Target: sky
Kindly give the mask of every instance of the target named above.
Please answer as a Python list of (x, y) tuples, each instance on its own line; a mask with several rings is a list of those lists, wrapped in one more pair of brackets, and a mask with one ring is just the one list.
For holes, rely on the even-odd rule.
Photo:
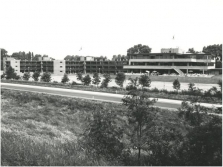
[(45, 54), (56, 59), (62, 60), (67, 55), (98, 56), (106, 56), (111, 59), (113, 55), (127, 55), (127, 49), (137, 44), (147, 45), (152, 48), (152, 53), (156, 53), (160, 52), (161, 48), (179, 47), (186, 51), (190, 48), (194, 48), (197, 51), (202, 51), (203, 46), (215, 44), (222, 44), (223, 36), (223, 0), (0, 0), (1, 7), (0, 12), (0, 48), (6, 49), (9, 55), (15, 52), (23, 51), (27, 52), (30, 51), (36, 54)]

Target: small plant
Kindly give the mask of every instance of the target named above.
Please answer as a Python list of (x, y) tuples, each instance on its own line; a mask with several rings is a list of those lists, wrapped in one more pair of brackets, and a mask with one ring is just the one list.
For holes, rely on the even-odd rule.
[(67, 74), (65, 73), (61, 81), (62, 83), (66, 83), (69, 82), (70, 79), (69, 79)]
[(1, 76), (1, 79), (3, 79), (7, 76), (6, 75), (4, 72)]
[(77, 72), (77, 80), (81, 81), (82, 83), (83, 79), (83, 75), (80, 71), (78, 74)]
[(94, 73), (93, 76), (93, 78), (92, 83), (96, 85), (97, 85), (98, 88), (98, 85), (101, 81), (101, 79), (98, 73)]
[(141, 75), (139, 79), (139, 83), (142, 87), (142, 88), (146, 87), (150, 87), (151, 83), (151, 81), (148, 75), (144, 74), (145, 75)]
[(17, 80), (21, 80), (21, 76), (20, 75), (16, 75), (14, 79)]
[(180, 87), (181, 85), (178, 79), (178, 78), (174, 80), (173, 85), (173, 87), (176, 91), (177, 89), (177, 93), (180, 89)]
[(30, 73), (25, 72), (23, 76), (23, 80), (28, 81), (30, 77)]
[(123, 84), (126, 78), (125, 73), (120, 72), (120, 73), (117, 74), (115, 80), (116, 84), (120, 86), (122, 89), (123, 85)]
[(91, 77), (88, 75), (87, 75), (83, 78), (83, 82), (85, 86), (86, 84), (88, 87), (91, 82)]
[(107, 88), (108, 87), (108, 83), (112, 81), (111, 80), (110, 74), (104, 74), (103, 77), (104, 75), (104, 80), (102, 82), (101, 87), (103, 88)]
[(50, 82), (51, 80), (51, 74), (47, 72), (43, 73), (43, 75), (41, 77), (41, 81), (44, 82)]
[(6, 79), (15, 79), (15, 78), (17, 74), (16, 74), (14, 69), (10, 66), (9, 66), (6, 71)]
[(40, 76), (40, 73), (37, 71), (33, 73), (32, 78), (35, 80), (33, 81), (38, 81)]

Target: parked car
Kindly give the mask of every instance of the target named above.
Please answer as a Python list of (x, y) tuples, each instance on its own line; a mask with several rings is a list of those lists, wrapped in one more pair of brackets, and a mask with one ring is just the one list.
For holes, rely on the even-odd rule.
[(151, 76), (158, 76), (159, 74), (159, 72), (155, 71), (154, 70), (151, 74)]

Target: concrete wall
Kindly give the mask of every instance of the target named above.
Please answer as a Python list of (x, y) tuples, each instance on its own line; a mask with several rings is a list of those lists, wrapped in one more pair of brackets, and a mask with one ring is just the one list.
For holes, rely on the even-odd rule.
[(53, 63), (54, 61), (53, 66), (54, 70), (54, 74), (61, 75), (62, 75), (66, 72), (65, 69), (65, 60), (54, 60)]

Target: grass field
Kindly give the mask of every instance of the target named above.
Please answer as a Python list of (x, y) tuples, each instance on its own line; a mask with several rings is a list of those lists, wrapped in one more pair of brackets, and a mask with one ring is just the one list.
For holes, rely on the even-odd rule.
[[(107, 103), (103, 103), (78, 99), (38, 94), (7, 90), (2, 89), (2, 94), (1, 107), (2, 105), (1, 115), (2, 113), (1, 128), (2, 144), (1, 165), (11, 165), (15, 166), (32, 165), (36, 166), (39, 165), (43, 166), (52, 165), (66, 166), (73, 165), (116, 165), (118, 164), (100, 159), (94, 160), (93, 158), (86, 154), (85, 149), (81, 148), (77, 143), (87, 124), (87, 119), (94, 111), (99, 110), (106, 112), (110, 111), (120, 114), (127, 109), (122, 105)], [(159, 120), (156, 125), (161, 127), (164, 121), (167, 127), (176, 129), (186, 134), (186, 130), (184, 126), (178, 118), (176, 112), (167, 112), (163, 110), (159, 110)]]

